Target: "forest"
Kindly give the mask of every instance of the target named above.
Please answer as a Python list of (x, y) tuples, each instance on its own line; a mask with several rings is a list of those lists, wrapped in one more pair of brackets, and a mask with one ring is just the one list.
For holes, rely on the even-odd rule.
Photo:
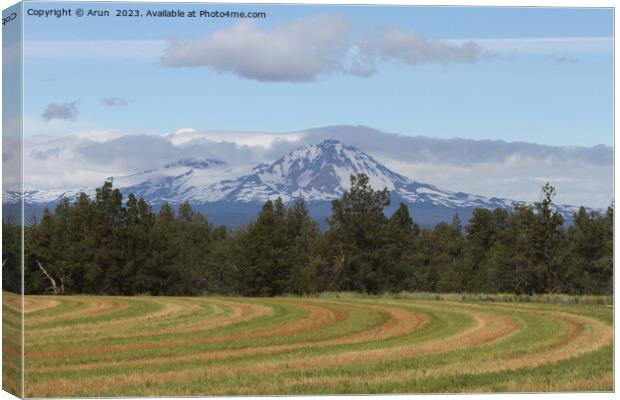
[[(40, 220), (25, 227), (25, 294), (171, 295), (240, 295), (244, 296), (309, 295), (326, 291), (354, 291), (372, 294), (407, 291), (510, 293), (522, 294), (553, 293), (611, 295), (613, 290), (613, 203), (605, 213), (588, 212), (582, 207), (574, 215), (572, 224), (568, 225), (552, 205), (556, 189), (548, 183), (542, 189), (542, 200), (533, 206), (517, 206), (514, 210), (478, 208), (464, 227), (456, 214), (451, 223), (441, 222), (431, 229), (420, 229), (404, 203), (389, 217), (383, 212), (390, 202), (390, 191), (370, 188), (367, 175), (351, 176), (351, 188), (339, 199), (333, 201), (327, 229), (322, 231), (309, 216), (305, 201), (299, 200), (287, 206), (281, 199), (266, 201), (253, 223), (234, 229), (213, 226), (205, 215), (193, 211), (189, 203), (181, 204), (176, 211), (170, 204), (163, 204), (156, 214), (144, 200), (131, 195), (124, 201), (122, 194), (108, 182), (98, 189), (93, 200), (83, 193), (74, 202), (64, 198), (53, 211), (46, 210)], [(3, 290), (20, 292), (20, 226), (3, 221)]]

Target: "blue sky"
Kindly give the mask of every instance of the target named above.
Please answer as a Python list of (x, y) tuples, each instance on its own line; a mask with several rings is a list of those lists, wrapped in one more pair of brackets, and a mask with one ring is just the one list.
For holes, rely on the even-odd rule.
[[(263, 11), (268, 17), (255, 20), (224, 19), (126, 18), (41, 18), (25, 15), (25, 133), (61, 135), (84, 131), (171, 132), (181, 129), (288, 132), (329, 125), (365, 125), (395, 133), (446, 138), (498, 139), (557, 145), (613, 145), (613, 15), (611, 9), (408, 7), (209, 5), (208, 10)], [(133, 5), (124, 8), (151, 9), (203, 9), (195, 4)], [(27, 9), (77, 8), (75, 4), (29, 2), (23, 6)], [(122, 2), (79, 6), (101, 10), (122, 8)]]

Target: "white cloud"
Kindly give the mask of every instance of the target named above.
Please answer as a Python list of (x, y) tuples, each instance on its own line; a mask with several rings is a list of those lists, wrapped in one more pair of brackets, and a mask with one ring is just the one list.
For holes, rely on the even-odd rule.
[(363, 48), (369, 58), (381, 57), (387, 59), (395, 59), (403, 61), (411, 65), (415, 65), (434, 62), (446, 64), (451, 63), (471, 63), (477, 61), (484, 55), (481, 46), (477, 43), (471, 40), (452, 43), (426, 38), (413, 32), (405, 31), (399, 28), (390, 28), (385, 30), (378, 40), (373, 40), (365, 44)]
[(104, 131), (90, 130), (85, 130), (83, 131), (77, 132), (72, 135), (77, 138), (93, 142), (103, 143), (112, 140), (118, 139), (129, 135), (158, 136), (162, 135), (158, 133), (148, 132), (132, 132), (120, 131), (108, 130)]
[(218, 143), (227, 142), (245, 146), (255, 146), (267, 148), (273, 145), (274, 142), (278, 141), (295, 142), (302, 138), (304, 134), (298, 133), (282, 133), (260, 132), (219, 131), (201, 131), (189, 128), (178, 130), (169, 136), (170, 141), (176, 145), (184, 144), (197, 139), (210, 141)]
[[(280, 143), (293, 143), (300, 138), (302, 134), (233, 132), (203, 132), (190, 128), (167, 134), (144, 132), (98, 131), (84, 131), (65, 136), (37, 135), (26, 137), (24, 145), (26, 187), (33, 189), (77, 189), (98, 185), (110, 176), (123, 176), (159, 167), (186, 158), (226, 160), (236, 171), (250, 172), (251, 168), (262, 162), (274, 159), (282, 155), (279, 149)], [(8, 166), (8, 152), (3, 165)], [(8, 143), (3, 146), (8, 149)]]
[(205, 39), (180, 42), (172, 42), (162, 57), (162, 64), (171, 67), (185, 67), (208, 66), (220, 71), (232, 72), (240, 76), (261, 81), (310, 81), (316, 78), (318, 74), (342, 70), (341, 58), (347, 50), (348, 25), (342, 18), (321, 14), (295, 20), (287, 24), (280, 24), (270, 31), (259, 30), (253, 21), (243, 21), (236, 23), (231, 27), (214, 32)]
[(163, 65), (170, 67), (209, 67), (222, 72), (231, 72), (242, 77), (262, 81), (286, 81), (291, 82), (312, 81), (321, 75), (336, 73), (366, 77), (376, 72), (376, 63), (380, 60), (398, 60), (411, 65), (434, 62), (445, 63), (475, 62), (483, 56), (482, 50), (473, 40), (455, 44), (423, 37), (413, 32), (392, 28), (384, 30), (378, 37), (360, 38), (354, 37), (348, 23), (342, 18), (323, 14), (293, 20), (286, 24), (281, 24), (268, 31), (260, 30), (254, 21), (241, 21), (228, 28), (214, 32), (205, 39), (171, 42), (161, 59)]
[(545, 160), (521, 157), (510, 157), (503, 161), (472, 163), (468, 165), (455, 165), (446, 160), (439, 162), (410, 162), (378, 157), (389, 168), (415, 180), (430, 183), (444, 189), (459, 191), (491, 197), (501, 197), (532, 202), (540, 200), (541, 188), (548, 181), (559, 191), (555, 200), (560, 204), (581, 205), (598, 208), (605, 208), (610, 204), (613, 197), (612, 183), (613, 179), (613, 166), (589, 165), (573, 160), (560, 164), (555, 163), (550, 165)]

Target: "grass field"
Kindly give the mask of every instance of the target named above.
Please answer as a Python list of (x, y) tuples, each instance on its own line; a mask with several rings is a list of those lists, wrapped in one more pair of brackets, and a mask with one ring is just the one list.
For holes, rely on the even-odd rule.
[[(339, 298), (298, 299), (294, 298), (171, 298), (161, 297), (27, 296), (25, 300), (25, 393), (26, 397), (185, 395), (464, 392), (599, 391), (613, 391), (612, 308), (607, 306), (426, 300)], [(3, 323), (6, 335), (19, 327), (19, 297), (3, 293)], [(4, 384), (19, 373), (18, 358), (4, 357)], [(4, 354), (19, 354), (18, 341), (4, 341)]]

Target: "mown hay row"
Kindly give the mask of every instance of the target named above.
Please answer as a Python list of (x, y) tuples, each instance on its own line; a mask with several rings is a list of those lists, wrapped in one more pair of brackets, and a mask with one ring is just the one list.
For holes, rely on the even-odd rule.
[[(539, 368), (589, 356), (612, 343), (612, 329), (608, 324), (567, 306), (549, 306), (408, 300), (316, 299), (148, 298), (84, 297), (57, 300), (49, 297), (28, 298), (26, 349), (26, 387), (28, 396), (105, 396), (325, 393), (383, 393), (419, 390), (475, 391), (477, 387), (501, 391), (516, 387), (549, 389), (560, 388), (562, 384), (544, 386), (543, 382), (520, 380), (506, 374), (505, 382), (484, 386), (474, 384), (480, 377), (505, 374), (509, 371)], [(590, 382), (584, 377), (560, 377), (566, 388), (607, 387), (609, 382), (604, 371)]]

